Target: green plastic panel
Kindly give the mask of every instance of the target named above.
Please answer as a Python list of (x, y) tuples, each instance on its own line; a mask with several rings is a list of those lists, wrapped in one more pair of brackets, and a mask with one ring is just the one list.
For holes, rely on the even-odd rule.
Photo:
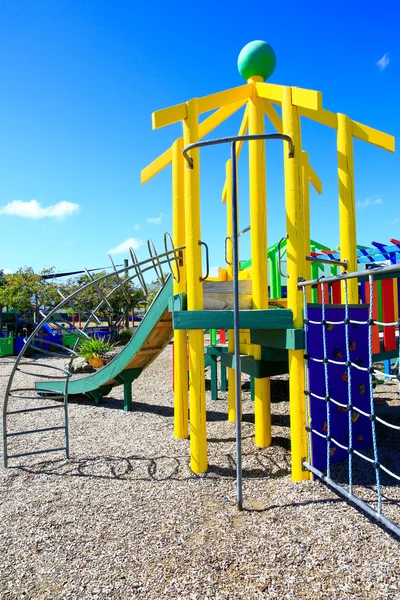
[[(179, 311), (173, 312), (173, 325), (174, 329), (182, 329), (186, 330), (199, 329), (233, 329), (233, 311), (229, 310), (217, 311), (211, 310), (199, 311)], [(287, 309), (270, 309), (266, 310), (240, 310), (239, 323), (241, 329), (291, 329), (293, 326), (293, 315), (291, 310)]]
[(5, 338), (0, 338), (0, 356), (8, 356), (13, 354), (14, 348), (14, 338), (12, 337), (3, 337)]

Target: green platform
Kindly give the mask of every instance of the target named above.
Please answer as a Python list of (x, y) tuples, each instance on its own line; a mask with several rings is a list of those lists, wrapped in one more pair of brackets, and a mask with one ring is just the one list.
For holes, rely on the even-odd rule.
[[(220, 311), (212, 310), (176, 310), (172, 313), (173, 317), (173, 325), (174, 329), (182, 330), (205, 329), (223, 329), (232, 330), (234, 326), (233, 310), (224, 310)], [(277, 309), (255, 310), (240, 310), (239, 319), (240, 329), (257, 329), (264, 330), (289, 329), (293, 328), (293, 315), (291, 310), (285, 309)]]

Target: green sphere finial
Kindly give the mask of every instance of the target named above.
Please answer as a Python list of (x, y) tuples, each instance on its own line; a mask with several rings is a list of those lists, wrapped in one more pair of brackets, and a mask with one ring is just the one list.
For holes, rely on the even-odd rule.
[(264, 41), (256, 40), (245, 45), (238, 56), (238, 69), (241, 76), (247, 81), (250, 77), (257, 76), (261, 76), (265, 82), (274, 72), (276, 65), (276, 56), (272, 47)]

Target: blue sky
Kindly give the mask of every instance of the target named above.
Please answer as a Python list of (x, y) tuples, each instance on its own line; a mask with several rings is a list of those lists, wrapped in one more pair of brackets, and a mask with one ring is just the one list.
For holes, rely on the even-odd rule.
[[(333, 7), (319, 1), (275, 3), (254, 0), (249, 16), (245, 11), (246, 3), (204, 1), (195, 5), (182, 1), (141, 3), (133, 1), (59, 0), (50, 3), (31, 0), (3, 0), (0, 4), (0, 182), (1, 268), (12, 270), (25, 265), (39, 269), (53, 265), (59, 271), (108, 265), (108, 251), (114, 250), (114, 261), (120, 263), (127, 254), (127, 240), (133, 239), (140, 259), (147, 256), (145, 242), (150, 237), (161, 252), (164, 231), (171, 231), (171, 173), (169, 168), (143, 187), (140, 183), (140, 170), (171, 145), (180, 132), (179, 125), (151, 131), (152, 111), (243, 83), (235, 65), (241, 48), (252, 39), (266, 39), (275, 49), (278, 66), (270, 81), (323, 91), (324, 106), (399, 137), (400, 131), (398, 100), (400, 89), (400, 46), (398, 31), (400, 7), (393, 0), (380, 7), (375, 3), (337, 1)], [(400, 182), (398, 156), (356, 141), (355, 150), (358, 242), (367, 245), (371, 240), (386, 241), (391, 237), (400, 237)], [(302, 122), (304, 147), (325, 188), (322, 196), (311, 194), (311, 236), (328, 245), (338, 245), (337, 177), (335, 132), (314, 124)], [(220, 199), (228, 148), (218, 148), (202, 152), (202, 239), (209, 244), (212, 265), (222, 265), (226, 215)], [(268, 242), (273, 243), (286, 234), (282, 179), (282, 148), (270, 142), (268, 146)], [(249, 224), (245, 151), (240, 166), (240, 212), (242, 228)], [(222, 135), (236, 133), (241, 117), (235, 116), (217, 131)], [(240, 250), (242, 259), (249, 257), (246, 241)]]

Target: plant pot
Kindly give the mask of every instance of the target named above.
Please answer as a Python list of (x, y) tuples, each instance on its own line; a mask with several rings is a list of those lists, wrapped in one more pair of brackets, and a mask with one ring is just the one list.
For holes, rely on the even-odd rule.
[(103, 366), (104, 364), (104, 358), (102, 357), (91, 357), (87, 359), (89, 363), (90, 364), (95, 368), (99, 368)]

